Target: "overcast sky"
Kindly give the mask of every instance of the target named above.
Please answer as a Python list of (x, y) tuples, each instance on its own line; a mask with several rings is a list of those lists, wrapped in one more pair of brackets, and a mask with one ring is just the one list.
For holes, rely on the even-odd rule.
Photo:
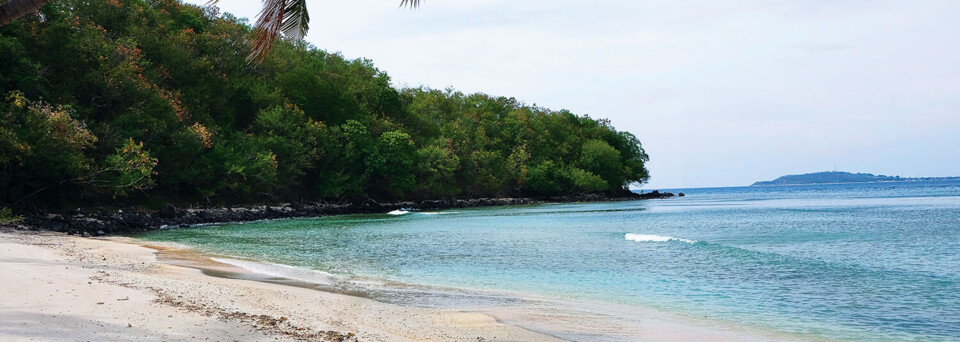
[[(395, 86), (453, 87), (462, 91), (514, 97), (526, 103), (611, 119), (614, 127), (637, 134), (650, 156), (651, 182), (643, 188), (655, 188), (744, 185), (784, 175), (834, 169), (908, 176), (960, 176), (960, 1), (814, 0), (660, 0), (600, 1), (536, 0), (521, 1), (427, 0), (416, 10), (398, 9), (399, 0), (308, 1), (312, 21), (307, 40), (322, 49), (340, 52), (348, 58), (366, 57), (391, 75)], [(261, 5), (255, 0), (221, 0), (220, 9), (254, 21)]]

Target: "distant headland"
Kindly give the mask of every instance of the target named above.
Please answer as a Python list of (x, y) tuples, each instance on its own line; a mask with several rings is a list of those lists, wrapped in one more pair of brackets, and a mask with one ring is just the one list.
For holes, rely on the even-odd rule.
[(869, 173), (854, 173), (838, 171), (827, 171), (795, 175), (786, 175), (770, 181), (759, 181), (752, 184), (753, 186), (792, 185), (813, 184), (844, 183), (894, 182), (917, 181), (956, 180), (960, 180), (960, 177), (904, 177), (896, 176), (876, 175)]

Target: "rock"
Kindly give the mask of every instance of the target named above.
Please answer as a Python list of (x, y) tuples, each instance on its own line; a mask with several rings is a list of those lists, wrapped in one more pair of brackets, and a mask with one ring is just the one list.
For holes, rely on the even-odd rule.
[(175, 218), (177, 215), (177, 210), (175, 206), (171, 204), (166, 204), (160, 211), (159, 213), (160, 217), (167, 218)]
[(683, 197), (686, 195), (682, 192), (679, 192), (678, 197)]
[(145, 214), (134, 208), (106, 212), (102, 210), (79, 212), (69, 215), (39, 212), (25, 218), (23, 229), (49, 230), (77, 234), (86, 237), (93, 235), (121, 234), (177, 227), (188, 227), (198, 224), (222, 222), (237, 222), (269, 219), (299, 217), (314, 217), (345, 214), (381, 213), (400, 208), (418, 210), (436, 210), (473, 207), (530, 204), (549, 202), (570, 202), (618, 200), (653, 199), (666, 198), (675, 194), (656, 191), (639, 194), (625, 190), (624, 191), (604, 194), (587, 194), (541, 198), (500, 198), (442, 199), (415, 201), (380, 202), (370, 199), (353, 203), (280, 203), (276, 206), (263, 205), (227, 208), (212, 208), (192, 209), (178, 208), (171, 204), (167, 204), (159, 211), (150, 215)]

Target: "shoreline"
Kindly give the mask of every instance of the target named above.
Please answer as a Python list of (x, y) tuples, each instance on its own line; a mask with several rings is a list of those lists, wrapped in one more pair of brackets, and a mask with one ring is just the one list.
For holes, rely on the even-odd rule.
[(199, 225), (235, 223), (288, 218), (303, 218), (355, 214), (386, 213), (390, 211), (403, 209), (422, 210), (433, 210), (556, 203), (623, 201), (670, 198), (674, 193), (654, 191), (641, 194), (630, 192), (630, 195), (611, 196), (599, 194), (536, 198), (484, 198), (432, 200), (380, 203), (372, 200), (361, 203), (329, 203), (325, 202), (303, 203), (281, 203), (274, 205), (265, 205), (218, 207), (182, 208), (168, 204), (158, 211), (149, 211), (138, 208), (128, 208), (113, 210), (79, 208), (68, 213), (60, 213), (41, 211), (30, 214), (14, 227), (19, 230), (52, 231), (85, 236), (122, 235), (177, 227), (182, 228)]
[(487, 341), (561, 341), (556, 338), (499, 322), (492, 317), (477, 313), (407, 307), (378, 302), (370, 299), (272, 283), (209, 276), (197, 269), (163, 262), (156, 256), (156, 250), (140, 245), (139, 240), (89, 239), (51, 233), (16, 232), (0, 230), (0, 273), (29, 275), (0, 283), (0, 317), (7, 317), (0, 324), (0, 340), (36, 339), (56, 341), (75, 340), (79, 335), (91, 340), (176, 340), (197, 339), (257, 341), (408, 341), (430, 340)]
[[(43, 265), (53, 262), (58, 268), (50, 277), (61, 280), (64, 272), (72, 273), (67, 278), (82, 276), (78, 285), (108, 287), (97, 292), (132, 291), (126, 298), (137, 298), (139, 305), (127, 309), (142, 318), (126, 325), (155, 329), (143, 339), (160, 336), (157, 340), (169, 339), (161, 326), (172, 320), (203, 321), (203, 328), (190, 334), (223, 338), (220, 328), (243, 334), (238, 340), (277, 339), (283, 340), (378, 341), (429, 340), (482, 341), (559, 341), (565, 322), (575, 321), (586, 324), (598, 318), (565, 312), (552, 307), (499, 307), (463, 309), (422, 308), (385, 303), (352, 294), (326, 290), (314, 284), (254, 273), (241, 267), (217, 262), (198, 252), (130, 238), (100, 238), (90, 239), (60, 234), (7, 231), (0, 230), (0, 272), (9, 272), (12, 263), (34, 274), (44, 274)], [(710, 321), (683, 319), (644, 309), (644, 321), (628, 322), (620, 328), (633, 337), (620, 340), (680, 341), (685, 340), (738, 341), (792, 340), (796, 338), (739, 326), (722, 326)], [(49, 320), (65, 313), (31, 303), (33, 315), (47, 314), (47, 322), (31, 328), (43, 339), (64, 340), (50, 334)], [(95, 321), (85, 333), (97, 335), (94, 339), (109, 339), (110, 332), (97, 330), (117, 320), (104, 317)], [(64, 296), (75, 287), (59, 285), (55, 290), (34, 293), (26, 298)], [(93, 315), (103, 304), (86, 301), (72, 306)], [(0, 304), (0, 315), (24, 315), (16, 308)], [(13, 288), (0, 291), (0, 303), (12, 303), (20, 298), (5, 298)], [(11, 258), (11, 247), (17, 247), (13, 254), (23, 254), (28, 249), (27, 257)], [(587, 330), (578, 340), (595, 340)], [(0, 326), (0, 338), (10, 331)], [(45, 254), (43, 258), (29, 258), (34, 253)], [(156, 316), (158, 310), (168, 314)]]

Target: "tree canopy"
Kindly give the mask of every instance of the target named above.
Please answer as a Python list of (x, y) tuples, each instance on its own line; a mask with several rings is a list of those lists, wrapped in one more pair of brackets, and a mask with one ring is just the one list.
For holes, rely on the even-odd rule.
[(148, 203), (212, 201), (233, 202), (311, 199), (413, 199), (490, 196), (544, 196), (603, 191), (613, 192), (649, 178), (644, 163), (649, 159), (635, 135), (615, 130), (608, 120), (527, 105), (513, 98), (425, 88), (394, 88), (388, 75), (366, 59), (350, 60), (305, 44), (280, 39), (257, 66), (245, 62), (256, 34), (245, 20), (172, 0), (62, 0), (43, 7), (39, 16), (28, 16), (0, 29), (0, 161), (0, 204), (69, 204), (81, 201), (123, 201)]

